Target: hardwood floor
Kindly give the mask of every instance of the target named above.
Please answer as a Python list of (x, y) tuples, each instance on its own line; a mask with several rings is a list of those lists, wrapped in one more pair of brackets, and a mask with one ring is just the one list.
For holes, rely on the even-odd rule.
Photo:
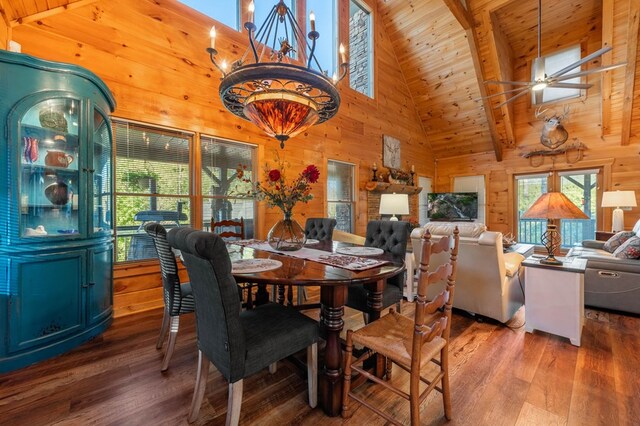
[[(640, 414), (640, 318), (592, 310), (588, 310), (580, 348), (574, 347), (565, 339), (542, 333), (526, 334), (523, 328), (512, 329), (490, 321), (479, 322), (459, 312), (454, 317), (450, 352), (452, 398), (454, 418), (452, 425), (628, 425), (637, 424)], [(63, 356), (0, 377), (0, 425), (6, 425), (185, 425), (194, 385), (196, 362), (194, 316), (183, 316), (176, 349), (167, 374), (160, 373), (162, 351), (156, 351), (155, 343), (161, 320), (161, 310), (120, 318), (104, 335)], [(384, 421), (354, 402), (354, 416), (348, 420), (326, 417), (320, 409), (310, 409), (307, 404), (305, 373), (288, 361), (282, 361), (272, 376), (266, 370), (245, 380), (241, 424), (278, 425), (300, 424), (307, 425), (384, 425)], [(227, 385), (212, 367), (203, 404), (197, 424), (223, 424), (226, 415)], [(376, 385), (365, 384), (358, 390), (405, 424), (409, 422), (408, 403)], [(435, 393), (422, 406), (422, 424), (445, 424), (440, 394)], [(359, 312), (346, 310), (347, 327), (358, 327), (361, 323)], [(408, 384), (408, 374), (394, 367), (392, 381)], [(512, 323), (521, 325), (525, 319), (521, 309)], [(404, 303), (403, 314), (412, 315), (412, 305)], [(309, 315), (319, 315), (317, 309)]]

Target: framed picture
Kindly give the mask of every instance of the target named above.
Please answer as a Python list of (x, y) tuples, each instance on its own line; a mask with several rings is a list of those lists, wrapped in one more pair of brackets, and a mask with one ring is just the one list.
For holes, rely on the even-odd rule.
[(383, 166), (389, 168), (399, 169), (401, 165), (400, 150), (400, 141), (397, 139), (387, 135), (383, 135)]

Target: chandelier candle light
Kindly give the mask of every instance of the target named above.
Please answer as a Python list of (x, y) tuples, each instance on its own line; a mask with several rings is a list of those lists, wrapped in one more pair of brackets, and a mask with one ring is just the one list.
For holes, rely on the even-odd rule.
[(315, 29), (315, 14), (311, 12), (309, 18), (311, 30), (307, 35), (310, 43), (305, 39), (303, 31), (284, 0), (279, 0), (259, 28), (253, 22), (255, 6), (252, 0), (249, 6), (249, 21), (243, 24), (248, 33), (249, 46), (242, 57), (232, 63), (230, 72), (226, 61), (216, 62), (218, 52), (215, 47), (216, 32), (214, 27), (210, 31), (211, 43), (207, 51), (212, 62), (222, 74), (219, 92), (223, 104), (230, 112), (253, 123), (270, 136), (275, 137), (283, 149), (285, 141), (314, 125), (329, 120), (337, 113), (340, 103), (340, 96), (336, 86), (345, 76), (349, 67), (344, 46), (340, 45), (340, 65), (331, 79), (327, 70), (322, 69), (315, 55), (316, 42), (320, 35)]
[(555, 258), (555, 254), (561, 246), (561, 236), (554, 221), (558, 219), (590, 219), (586, 214), (562, 193), (558, 192), (549, 192), (541, 195), (525, 213), (520, 217), (527, 219), (547, 219), (547, 230), (542, 234), (541, 241), (549, 255), (544, 259), (540, 260), (540, 263), (551, 265), (562, 265), (562, 261)]

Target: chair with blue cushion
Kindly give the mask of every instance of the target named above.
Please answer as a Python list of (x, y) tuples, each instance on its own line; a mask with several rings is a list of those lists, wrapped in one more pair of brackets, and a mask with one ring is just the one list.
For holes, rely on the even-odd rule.
[(243, 388), (243, 379), (303, 349), (307, 349), (307, 365), (309, 396), (309, 405), (314, 408), (317, 403), (317, 344), (319, 333), (317, 322), (289, 307), (268, 302), (251, 310), (240, 311), (240, 302), (237, 296), (237, 285), (231, 273), (231, 262), (224, 242), (218, 235), (189, 228), (175, 228), (168, 232), (168, 241), (172, 247), (180, 250), (190, 276), (196, 307), (196, 326), (199, 355), (196, 383), (188, 421), (196, 421), (205, 391), (210, 361), (229, 383), (229, 394), (226, 425), (237, 425), (240, 417)]
[[(368, 223), (365, 239), (365, 247), (374, 247), (382, 249), (387, 253), (390, 253), (394, 262), (403, 263), (405, 259), (406, 251), (410, 233), (410, 226), (408, 222), (398, 221), (372, 221)], [(383, 293), (382, 304), (384, 309), (396, 303), (399, 313), (403, 292), (403, 287), (405, 280), (404, 274), (399, 274), (387, 280)], [(367, 300), (368, 290), (361, 284), (357, 285), (349, 285), (348, 292), (347, 306), (360, 311), (364, 314), (365, 322), (368, 322), (368, 314), (371, 313), (367, 305)]]
[(170, 329), (168, 345), (162, 362), (161, 371), (166, 371), (175, 348), (179, 326), (179, 319), (180, 315), (194, 312), (195, 306), (190, 283), (181, 284), (178, 272), (176, 257), (170, 247), (166, 237), (167, 233), (166, 229), (158, 223), (151, 222), (144, 225), (144, 229), (153, 241), (159, 259), (162, 279), (164, 298), (164, 315), (159, 337), (155, 348), (161, 349), (163, 345), (167, 331)]

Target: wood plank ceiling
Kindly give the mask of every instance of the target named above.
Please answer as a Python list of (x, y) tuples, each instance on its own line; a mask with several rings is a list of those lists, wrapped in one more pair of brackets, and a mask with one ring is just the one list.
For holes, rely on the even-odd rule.
[(0, 0), (0, 12), (9, 24), (13, 26), (49, 16), (51, 14), (73, 7), (77, 7), (91, 3), (97, 0)]
[(441, 0), (403, 1), (379, 0), (379, 7), (389, 36), (396, 49), (397, 58), (411, 92), (435, 158), (489, 151), (494, 151), (486, 114), (478, 101), (480, 92), (466, 35), (459, 23)]

